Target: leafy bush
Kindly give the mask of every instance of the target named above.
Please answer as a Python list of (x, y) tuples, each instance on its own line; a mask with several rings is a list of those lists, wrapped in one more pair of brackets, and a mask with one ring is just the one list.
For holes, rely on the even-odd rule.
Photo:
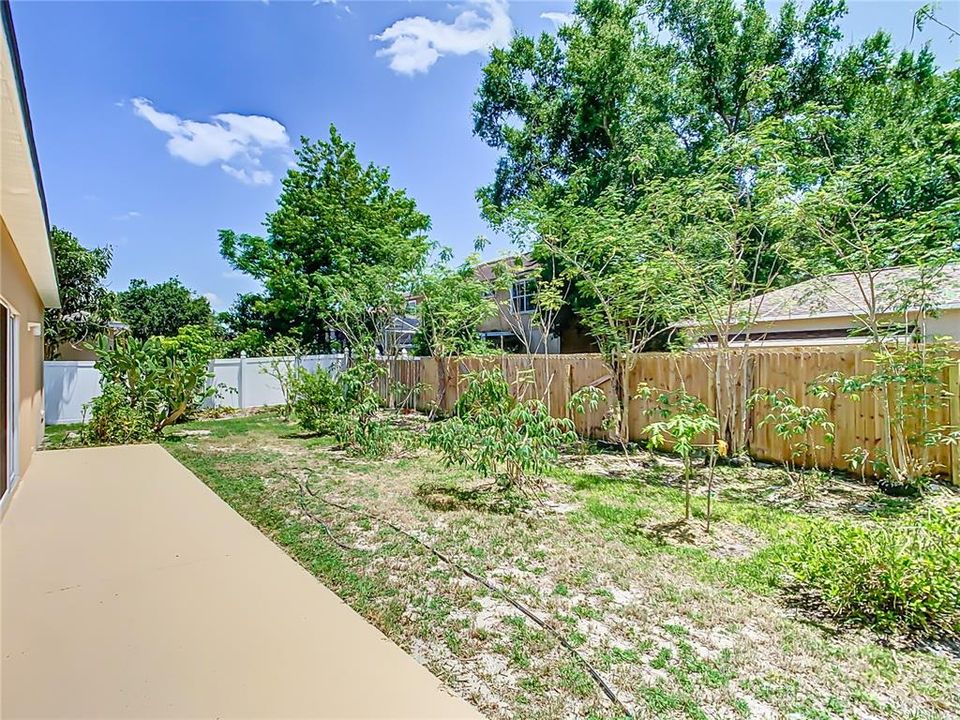
[(880, 631), (904, 630), (960, 635), (960, 504), (946, 509), (930, 510), (914, 514), (894, 523), (865, 526), (847, 523), (818, 526), (806, 531), (787, 560), (789, 569), (797, 581), (817, 592), (831, 612), (839, 617), (861, 621)]
[(339, 373), (335, 379), (322, 369), (312, 373), (302, 368), (291, 370), (288, 384), (290, 405), (300, 426), (309, 431), (333, 435), (341, 447), (352, 454), (368, 457), (383, 457), (389, 453), (397, 437), (391, 425), (379, 416), (382, 400), (376, 388), (386, 369), (369, 358), (355, 358), (349, 367)]
[(112, 343), (102, 336), (96, 348), (98, 358), (95, 365), (101, 374), (101, 397), (90, 404), (91, 417), (84, 434), (88, 442), (108, 443), (125, 442), (131, 439), (142, 439), (141, 424), (153, 434), (159, 434), (167, 426), (181, 420), (190, 412), (199, 408), (206, 399), (216, 394), (216, 389), (206, 386), (210, 376), (206, 359), (187, 351), (173, 358), (158, 337), (142, 342), (134, 338), (121, 336)]
[(351, 453), (367, 457), (383, 457), (389, 453), (395, 439), (393, 428), (384, 420), (378, 416), (382, 401), (375, 385), (385, 372), (385, 368), (370, 359), (358, 358), (345, 370), (338, 375), (336, 383), (340, 390), (339, 406), (333, 418), (333, 434), (339, 444)]
[(538, 399), (518, 400), (511, 395), (509, 385), (500, 370), (480, 370), (466, 375), (467, 387), (455, 406), (453, 417), (432, 426), (427, 437), (428, 444), (442, 454), (446, 464), (470, 468), (484, 477), (493, 477), (504, 487), (521, 487), (530, 476), (541, 474), (558, 461), (561, 447), (577, 440), (571, 420), (553, 418), (544, 404)]
[(321, 433), (333, 432), (335, 415), (343, 409), (343, 392), (335, 380), (322, 367), (312, 373), (301, 367), (294, 377), (291, 390), (293, 398), (293, 410), (300, 425), (307, 431)]
[(80, 439), (85, 444), (123, 444), (147, 441), (155, 435), (150, 420), (140, 407), (131, 406), (125, 393), (119, 385), (111, 384), (102, 389), (101, 394), (84, 407), (85, 416), (89, 410), (91, 416), (90, 420), (85, 422), (80, 431)]

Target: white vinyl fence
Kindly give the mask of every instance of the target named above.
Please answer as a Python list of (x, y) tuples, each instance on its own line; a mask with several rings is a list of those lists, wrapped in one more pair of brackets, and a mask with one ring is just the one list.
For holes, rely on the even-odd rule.
[[(207, 407), (227, 407), (248, 408), (282, 404), (283, 396), (277, 381), (266, 373), (274, 357), (223, 359), (211, 361), (210, 370), (213, 374), (212, 384), (218, 387), (218, 395), (205, 402)], [(44, 366), (44, 400), (45, 422), (50, 425), (80, 422), (83, 418), (83, 406), (99, 395), (100, 374), (92, 361), (45, 361)], [(308, 355), (300, 358), (300, 365), (312, 372), (321, 367), (334, 375), (343, 365), (344, 355)], [(296, 361), (292, 357), (282, 359), (292, 365)]]

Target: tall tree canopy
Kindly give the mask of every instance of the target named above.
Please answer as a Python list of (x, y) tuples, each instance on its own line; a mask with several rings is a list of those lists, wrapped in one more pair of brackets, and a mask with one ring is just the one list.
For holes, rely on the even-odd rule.
[(486, 215), (495, 222), (516, 201), (539, 195), (543, 201), (569, 191), (586, 202), (611, 187), (628, 192), (650, 178), (696, 172), (704, 155), (724, 140), (769, 117), (786, 117), (806, 103), (826, 97), (835, 60), (830, 50), (840, 34), (836, 23), (844, 8), (843, 0), (814, 0), (804, 13), (790, 0), (772, 17), (761, 0), (578, 0), (573, 21), (554, 34), (544, 33), (538, 39), (520, 35), (507, 48), (494, 50), (483, 76), (474, 108), (474, 133), (502, 153), (493, 182), (477, 191)]
[(66, 230), (53, 226), (50, 235), (59, 287), (61, 307), (56, 309), (46, 309), (44, 316), (44, 342), (46, 359), (57, 359), (62, 343), (80, 343), (90, 340), (105, 329), (111, 319), (112, 305), (112, 295), (103, 285), (109, 271), (113, 253), (109, 247), (85, 249), (73, 234)]
[[(888, 252), (882, 261), (886, 266), (916, 262), (924, 247), (953, 243), (960, 179), (957, 162), (960, 121), (960, 71), (939, 72), (929, 51), (896, 53), (882, 31), (847, 51), (836, 48), (843, 0), (813, 0), (804, 11), (789, 0), (774, 15), (758, 0), (578, 0), (572, 23), (536, 39), (519, 35), (508, 48), (492, 51), (474, 106), (475, 133), (502, 153), (493, 182), (477, 191), (487, 219), (514, 229), (521, 243), (534, 238), (534, 254), (573, 279), (570, 303), (583, 317), (597, 312), (595, 294), (578, 282), (562, 251), (580, 235), (577, 207), (615, 215), (614, 200), (639, 228), (655, 230), (659, 245), (687, 268), (723, 267), (728, 287), (713, 287), (708, 296), (732, 300), (814, 275), (847, 269), (823, 240), (825, 223), (833, 236), (857, 233), (850, 213), (868, 213), (874, 228), (886, 228), (890, 237), (928, 217), (927, 225), (911, 252)], [(608, 259), (602, 254), (577, 260), (603, 268)], [(817, 198), (817, 218), (809, 213)], [(788, 212), (795, 205), (803, 216)]]
[(220, 231), (221, 254), (233, 267), (259, 280), (266, 290), (257, 304), (262, 315), (273, 319), (272, 326), (299, 335), (306, 347), (317, 348), (327, 345), (327, 329), (356, 330), (370, 323), (372, 311), (389, 310), (403, 300), (403, 287), (412, 272), (422, 267), (430, 246), (426, 234), (431, 222), (404, 190), (391, 188), (389, 170), (371, 164), (363, 167), (357, 158), (354, 144), (346, 142), (332, 125), (329, 140), (301, 139), (296, 166), (287, 172), (276, 210), (266, 216), (266, 237)]
[(156, 336), (169, 337), (176, 336), (182, 327), (191, 326), (212, 327), (214, 318), (207, 298), (196, 296), (177, 278), (151, 285), (142, 279), (133, 279), (126, 290), (116, 293), (116, 305), (118, 318), (129, 326), (131, 335), (141, 340)]

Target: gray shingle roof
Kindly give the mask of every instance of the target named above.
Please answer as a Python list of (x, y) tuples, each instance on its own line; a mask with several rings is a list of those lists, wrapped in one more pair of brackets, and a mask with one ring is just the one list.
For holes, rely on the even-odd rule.
[[(870, 277), (865, 273), (858, 276), (852, 272), (819, 277), (757, 296), (740, 304), (740, 312), (747, 317), (755, 315), (755, 321), (770, 321), (780, 319), (831, 316), (865, 315), (869, 306), (864, 297), (870, 293)], [(946, 265), (933, 280), (929, 274), (925, 277), (916, 266), (888, 268), (873, 273), (873, 291), (876, 297), (876, 307), (881, 312), (900, 312), (918, 307), (922, 302), (938, 308), (960, 305), (960, 263)]]

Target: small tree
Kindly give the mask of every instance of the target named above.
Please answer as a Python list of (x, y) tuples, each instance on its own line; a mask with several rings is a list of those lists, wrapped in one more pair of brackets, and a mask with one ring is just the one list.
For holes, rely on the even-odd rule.
[(298, 338), (283, 336), (278, 336), (267, 343), (265, 349), (268, 359), (267, 365), (260, 371), (276, 381), (283, 397), (283, 404), (281, 408), (281, 416), (285, 419), (289, 418), (293, 410), (294, 393), (293, 389), (300, 367), (303, 350)]
[(323, 367), (318, 367), (313, 373), (300, 366), (295, 376), (291, 390), (293, 398), (293, 408), (298, 424), (308, 432), (330, 434), (335, 429), (337, 414), (343, 410), (343, 393), (339, 384)]
[(932, 417), (950, 402), (943, 376), (946, 368), (956, 363), (956, 347), (952, 340), (939, 339), (929, 342), (924, 340), (884, 343), (873, 347), (872, 371), (860, 374), (834, 373), (820, 378), (811, 387), (811, 393), (819, 397), (829, 397), (841, 393), (857, 403), (865, 395), (872, 395), (880, 411), (882, 422), (882, 446), (872, 454), (859, 447), (848, 460), (855, 469), (863, 469), (869, 457), (874, 470), (890, 479), (893, 484), (917, 488), (938, 469), (931, 458), (931, 451), (935, 446), (956, 444), (960, 435), (958, 428), (933, 422)]
[(596, 207), (581, 207), (565, 201), (558, 208), (547, 211), (535, 209), (525, 223), (539, 230), (538, 253), (559, 258), (560, 274), (575, 287), (578, 304), (574, 309), (597, 342), (610, 373), (612, 391), (609, 405), (613, 411), (612, 426), (616, 440), (625, 446), (629, 439), (629, 377), (639, 353), (667, 335), (673, 322), (682, 318), (687, 312), (674, 291), (684, 281), (675, 264), (665, 257), (662, 241), (647, 231), (636, 217), (622, 209), (622, 199), (609, 192)]
[(428, 435), (428, 443), (442, 454), (447, 464), (469, 468), (483, 477), (493, 477), (501, 488), (524, 491), (532, 477), (540, 475), (557, 462), (561, 447), (576, 440), (573, 424), (569, 419), (553, 419), (543, 402), (535, 398), (519, 400), (511, 394), (510, 385), (499, 369), (477, 370), (466, 375), (466, 388), (457, 403), (453, 417), (432, 426)]
[(772, 390), (760, 389), (751, 396), (748, 405), (766, 404), (771, 411), (761, 420), (760, 425), (772, 425), (777, 436), (787, 444), (790, 449), (790, 457), (787, 462), (788, 474), (806, 496), (809, 490), (806, 473), (797, 470), (797, 459), (811, 458), (814, 470), (818, 470), (817, 453), (826, 446), (818, 443), (816, 435), (821, 435), (824, 444), (833, 444), (835, 425), (830, 420), (828, 411), (824, 408), (800, 405), (783, 389)]
[(387, 371), (383, 365), (370, 358), (359, 358), (337, 376), (337, 383), (341, 392), (338, 411), (333, 420), (333, 434), (341, 446), (349, 452), (367, 457), (379, 458), (388, 454), (394, 442), (395, 434), (389, 423), (378, 415), (381, 405), (381, 399), (377, 389), (377, 384)]
[(793, 163), (793, 149), (782, 136), (789, 135), (789, 123), (772, 118), (726, 140), (704, 157), (700, 171), (696, 175), (655, 180), (642, 187), (634, 214), (636, 224), (662, 244), (662, 262), (673, 264), (678, 281), (669, 293), (676, 305), (687, 311), (670, 343), (679, 346), (698, 344), (710, 347), (710, 352), (697, 353), (711, 379), (720, 435), (733, 455), (745, 455), (749, 431), (748, 402), (751, 369), (750, 348), (755, 340), (749, 330), (763, 310), (763, 295), (778, 285), (791, 269), (791, 253), (785, 251), (782, 228), (790, 214), (784, 199), (797, 192), (788, 172)]
[(454, 357), (481, 354), (488, 349), (477, 334), (480, 324), (493, 315), (494, 309), (486, 285), (475, 276), (473, 257), (457, 268), (452, 270), (446, 263), (450, 253), (444, 252), (437, 264), (418, 278), (414, 290), (415, 312), (418, 324), (414, 342), (417, 354), (430, 356), (436, 361), (438, 369), (438, 391), (435, 405), (431, 412), (431, 418), (443, 404), (450, 372), (449, 364)]
[[(719, 430), (719, 423), (706, 404), (697, 397), (687, 393), (683, 388), (666, 391), (643, 385), (638, 390), (638, 396), (646, 400), (655, 400), (656, 412), (665, 419), (647, 425), (643, 432), (648, 436), (650, 447), (661, 448), (668, 440), (671, 444), (671, 449), (679, 455), (683, 463), (683, 472), (685, 505), (684, 520), (689, 521), (691, 514), (691, 502), (693, 475), (693, 454), (697, 446), (696, 441), (699, 437), (713, 437)], [(711, 482), (708, 488), (707, 531), (710, 529), (712, 510), (712, 470), (711, 466)], [(714, 445), (709, 442), (699, 446), (713, 449)]]
[[(942, 291), (956, 283), (947, 267), (958, 259), (955, 246), (945, 240), (956, 232), (960, 194), (954, 175), (960, 156), (955, 150), (960, 142), (960, 130), (955, 123), (941, 127), (937, 147), (871, 155), (847, 165), (839, 165), (831, 155), (818, 164), (817, 186), (793, 199), (793, 224), (798, 245), (809, 249), (800, 264), (816, 277), (811, 292), (816, 296), (838, 297), (853, 308), (857, 326), (853, 333), (864, 338), (873, 356), (871, 372), (855, 374), (836, 373), (819, 381), (813, 390), (824, 396), (839, 391), (857, 402), (865, 392), (873, 397), (880, 419), (880, 444), (872, 463), (896, 485), (912, 485), (932, 470), (928, 453), (932, 446), (953, 441), (954, 428), (938, 428), (932, 417), (936, 409), (945, 403), (943, 370), (952, 361), (950, 344), (933, 337), (927, 322), (950, 297)], [(931, 174), (943, 181), (933, 183), (940, 191), (926, 208), (916, 209), (918, 183), (932, 182)], [(929, 133), (915, 117), (896, 124), (896, 133)], [(850, 282), (839, 282), (824, 272), (843, 272)]]

